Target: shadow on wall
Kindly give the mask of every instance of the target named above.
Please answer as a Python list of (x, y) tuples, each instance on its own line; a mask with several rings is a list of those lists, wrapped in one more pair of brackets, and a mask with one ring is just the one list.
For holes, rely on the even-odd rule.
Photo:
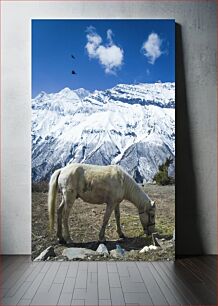
[(191, 131), (190, 126), (190, 118), (188, 106), (190, 102), (187, 98), (186, 84), (185, 79), (184, 54), (183, 49), (182, 32), (181, 25), (176, 24), (176, 139), (177, 137), (176, 144), (176, 256), (187, 255), (198, 255), (206, 253), (204, 247), (202, 233), (203, 229), (199, 219), (200, 213), (198, 203), (196, 174), (195, 173)]

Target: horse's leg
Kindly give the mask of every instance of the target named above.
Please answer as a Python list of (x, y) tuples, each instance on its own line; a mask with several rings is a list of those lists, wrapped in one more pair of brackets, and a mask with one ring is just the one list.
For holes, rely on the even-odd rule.
[(120, 208), (119, 204), (117, 204), (114, 210), (115, 214), (115, 216), (117, 227), (117, 232), (120, 238), (125, 238), (125, 236), (122, 231), (121, 229), (120, 222)]
[(105, 237), (105, 231), (106, 227), (111, 215), (114, 208), (114, 205), (107, 203), (106, 210), (104, 215), (103, 222), (99, 235), (99, 240), (100, 242), (104, 242), (106, 240)]
[(72, 241), (70, 237), (68, 221), (69, 216), (70, 212), (71, 209), (76, 198), (76, 195), (72, 190), (68, 191), (66, 190), (64, 193), (64, 213), (63, 222), (65, 234), (65, 239), (67, 244), (72, 243)]
[(62, 195), (62, 200), (60, 205), (57, 210), (57, 235), (59, 243), (64, 244), (66, 243), (63, 237), (62, 232), (62, 214), (64, 206), (64, 198)]

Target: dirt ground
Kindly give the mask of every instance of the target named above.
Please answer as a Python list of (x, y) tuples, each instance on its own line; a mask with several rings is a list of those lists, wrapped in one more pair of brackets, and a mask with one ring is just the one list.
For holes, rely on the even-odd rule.
[[(65, 246), (58, 244), (55, 232), (50, 236), (48, 229), (47, 192), (32, 192), (32, 259), (36, 258), (43, 250), (50, 246), (53, 246), (57, 257), (50, 260), (58, 260), (65, 259), (62, 255), (63, 249), (67, 247), (82, 247), (96, 250), (99, 244), (98, 239), (99, 232), (102, 222), (105, 209), (105, 205), (98, 205), (86, 203), (80, 199), (76, 199), (69, 218), (69, 225), (71, 233), (71, 237), (74, 241), (73, 245)], [(147, 260), (151, 261), (156, 260), (174, 260), (174, 247), (166, 248), (158, 248), (158, 250), (153, 250), (146, 253), (138, 253), (144, 246), (152, 244), (152, 239), (144, 236), (143, 231), (136, 208), (133, 204), (127, 201), (123, 201), (120, 206), (121, 214), (121, 225), (124, 233), (127, 238), (119, 240), (116, 230), (115, 218), (113, 213), (106, 229), (106, 237), (107, 241), (105, 244), (109, 250), (115, 249), (118, 244), (127, 251), (125, 256), (117, 259), (107, 258), (100, 256), (93, 260)], [(175, 218), (175, 186), (159, 186), (151, 184), (143, 187), (145, 192), (149, 195), (151, 199), (156, 201), (156, 230), (160, 236), (166, 239), (171, 239), (173, 234)], [(59, 193), (58, 198), (59, 205), (61, 197)]]

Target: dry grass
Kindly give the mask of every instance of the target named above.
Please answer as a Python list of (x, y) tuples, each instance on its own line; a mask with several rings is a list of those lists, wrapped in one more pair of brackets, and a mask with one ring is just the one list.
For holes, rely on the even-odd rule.
[[(122, 260), (153, 260), (174, 259), (174, 249), (154, 251), (144, 254), (139, 254), (138, 250), (146, 245), (151, 244), (151, 239), (144, 237), (142, 228), (139, 219), (137, 211), (133, 204), (126, 201), (121, 202), (121, 222), (123, 231), (128, 238), (118, 242), (120, 245), (128, 251), (127, 256)], [(86, 203), (77, 198), (72, 209), (69, 220), (69, 226), (71, 231), (71, 235), (76, 246), (83, 247), (87, 247), (95, 250), (98, 245), (98, 236), (105, 209), (105, 205), (98, 205)], [(44, 249), (51, 245), (55, 247), (56, 253), (59, 257), (66, 246), (61, 246), (57, 244), (55, 233), (49, 236), (48, 229), (47, 204), (47, 193), (43, 192), (32, 192), (32, 257), (34, 258), (40, 254)], [(152, 199), (156, 201), (157, 210), (156, 217), (156, 231), (160, 234), (170, 238), (173, 235), (175, 210), (175, 186), (168, 186), (146, 185), (144, 189)], [(114, 215), (113, 213), (106, 230), (107, 246), (109, 250), (115, 248), (118, 239)], [(58, 196), (58, 203), (60, 203), (60, 193)]]

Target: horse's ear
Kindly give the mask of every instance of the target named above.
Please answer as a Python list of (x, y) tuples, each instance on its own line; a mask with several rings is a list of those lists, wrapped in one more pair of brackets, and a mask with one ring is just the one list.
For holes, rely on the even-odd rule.
[(156, 208), (156, 206), (155, 201), (151, 201), (151, 204), (152, 208)]

